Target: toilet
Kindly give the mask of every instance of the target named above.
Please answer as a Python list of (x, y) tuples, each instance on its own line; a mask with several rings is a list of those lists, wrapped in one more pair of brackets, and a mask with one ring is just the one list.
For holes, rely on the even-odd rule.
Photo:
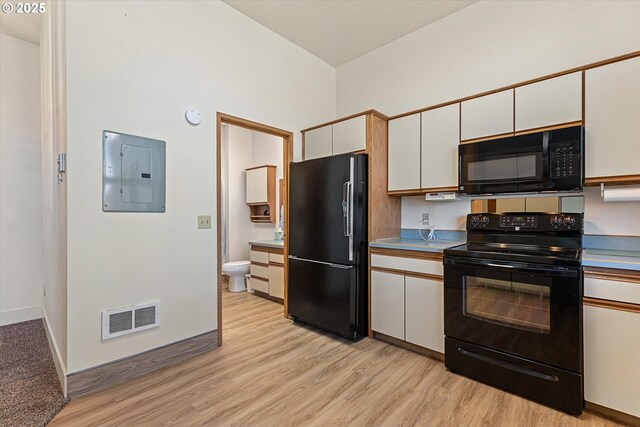
[(250, 271), (250, 261), (235, 261), (233, 262), (227, 262), (222, 265), (222, 272), (229, 276), (229, 291), (234, 292), (240, 292), (246, 290), (245, 281), (245, 277)]

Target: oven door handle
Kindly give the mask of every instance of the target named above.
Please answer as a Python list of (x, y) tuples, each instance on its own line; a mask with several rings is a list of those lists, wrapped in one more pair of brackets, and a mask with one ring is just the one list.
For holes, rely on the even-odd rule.
[(521, 366), (489, 356), (481, 354), (458, 347), (457, 350), (464, 355), (481, 361), (487, 363), (499, 366), (503, 368), (507, 369), (548, 381), (557, 382), (560, 380), (556, 375), (550, 375), (528, 368)]
[(444, 263), (446, 265), (477, 268), (477, 267), (494, 268), (501, 268), (508, 269), (515, 272), (524, 272), (547, 273), (547, 275), (560, 275), (570, 277), (579, 277), (580, 273), (579, 268), (575, 268), (549, 265), (531, 264), (516, 262), (503, 263), (490, 260), (473, 260), (450, 257), (445, 256)]

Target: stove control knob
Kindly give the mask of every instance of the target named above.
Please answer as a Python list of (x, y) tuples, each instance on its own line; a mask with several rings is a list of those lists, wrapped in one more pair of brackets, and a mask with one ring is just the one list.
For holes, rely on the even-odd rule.
[(481, 220), (482, 224), (486, 226), (489, 222), (489, 217), (487, 216), (483, 216)]
[(475, 216), (471, 217), (471, 225), (474, 226), (474, 227), (478, 225), (480, 219), (479, 216)]
[(553, 216), (550, 221), (552, 225), (559, 225), (563, 224), (563, 220), (562, 216)]
[(575, 218), (574, 218), (570, 216), (566, 216), (563, 221), (565, 226), (571, 226), (575, 224)]

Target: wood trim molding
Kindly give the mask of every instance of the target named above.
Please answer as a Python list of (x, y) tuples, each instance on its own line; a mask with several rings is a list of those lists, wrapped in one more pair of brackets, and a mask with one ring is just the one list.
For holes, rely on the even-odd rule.
[(444, 362), (444, 354), (438, 352), (409, 342), (374, 331), (373, 334), (373, 338), (417, 353), (423, 355), (424, 355), (439, 361)]
[(636, 304), (616, 301), (600, 299), (599, 298), (583, 297), (583, 304), (586, 305), (595, 307), (604, 308), (621, 311), (625, 311), (640, 314), (640, 304)]
[(591, 69), (640, 56), (640, 50), (621, 55), (581, 66), (554, 73), (495, 89), (464, 97), (419, 109), (410, 111), (389, 117), (388, 120), (392, 120), (415, 114), (434, 109), (443, 107), (496, 93), (514, 89), (520, 87), (561, 76)]
[(263, 165), (259, 166), (256, 166), (248, 168), (245, 169), (245, 171), (253, 170), (263, 168), (265, 167), (270, 168), (275, 168), (278, 166), (274, 165)]
[(264, 267), (268, 267), (269, 263), (264, 263), (256, 261), (251, 261), (250, 263), (251, 265), (255, 265)]
[(495, 135), (478, 138), (463, 140), (460, 141), (460, 144), (467, 144), (485, 141), (497, 139), (501, 139), (510, 137), (514, 136), (515, 132), (510, 132), (506, 133), (500, 134)]
[(443, 187), (427, 188), (423, 188), (420, 190), (421, 194), (433, 193), (442, 192), (458, 192), (458, 186), (453, 186), (449, 187)]
[(404, 190), (388, 190), (387, 193), (390, 196), (414, 196), (421, 195), (421, 189), (406, 189)]
[(250, 243), (250, 248), (251, 251), (264, 252), (270, 253), (283, 254), (284, 248), (275, 248), (270, 246), (257, 244), (255, 243)]
[(338, 123), (352, 119), (357, 117), (366, 115), (370, 114), (375, 115), (385, 120), (389, 120), (388, 116), (373, 109), (372, 109), (357, 113), (330, 121), (323, 123), (301, 130), (302, 133), (320, 128)]
[(370, 247), (369, 250), (371, 254), (390, 256), (400, 257), (407, 258), (413, 258), (430, 260), (434, 260), (442, 262), (443, 258), (443, 253), (435, 252), (417, 251), (413, 250), (397, 249)]
[(604, 417), (623, 424), (636, 427), (640, 427), (640, 418), (630, 414), (625, 413), (620, 411), (596, 404), (591, 402), (585, 401), (584, 406), (586, 411)]
[(181, 362), (192, 357), (209, 351), (218, 347), (218, 334), (215, 330), (128, 357), (79, 372), (67, 375), (67, 389), (69, 398), (73, 398), (105, 388)]
[(640, 184), (640, 173), (635, 175), (625, 175), (611, 176), (593, 177), (585, 178), (585, 186), (599, 186), (601, 183), (613, 185), (635, 185)]
[(443, 282), (444, 278), (441, 276), (427, 273), (423, 273), (412, 271), (383, 267), (371, 266), (370, 269), (371, 271), (375, 271), (393, 274), (402, 275), (423, 279), (425, 279)]
[(422, 273), (413, 271), (406, 271), (405, 269), (405, 276), (418, 278), (421, 279), (427, 279), (429, 280), (443, 282), (445, 277), (438, 275), (426, 273)]
[(581, 121), (576, 121), (563, 123), (547, 126), (535, 128), (527, 129), (515, 132), (513, 136), (517, 136), (524, 135), (534, 133), (543, 132), (571, 127), (579, 126), (583, 125), (583, 121), (579, 120)]
[(585, 267), (584, 270), (585, 277), (589, 278), (606, 279), (604, 280), (620, 281), (634, 283), (640, 283), (640, 271), (630, 270), (617, 269), (613, 269), (594, 267)]

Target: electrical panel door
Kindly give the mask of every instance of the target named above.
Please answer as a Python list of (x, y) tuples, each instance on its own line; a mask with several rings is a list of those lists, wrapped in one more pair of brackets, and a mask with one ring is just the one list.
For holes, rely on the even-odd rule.
[(165, 174), (166, 162), (165, 157), (166, 145), (164, 141), (107, 131), (103, 131), (103, 212), (165, 212), (165, 193), (166, 181)]

